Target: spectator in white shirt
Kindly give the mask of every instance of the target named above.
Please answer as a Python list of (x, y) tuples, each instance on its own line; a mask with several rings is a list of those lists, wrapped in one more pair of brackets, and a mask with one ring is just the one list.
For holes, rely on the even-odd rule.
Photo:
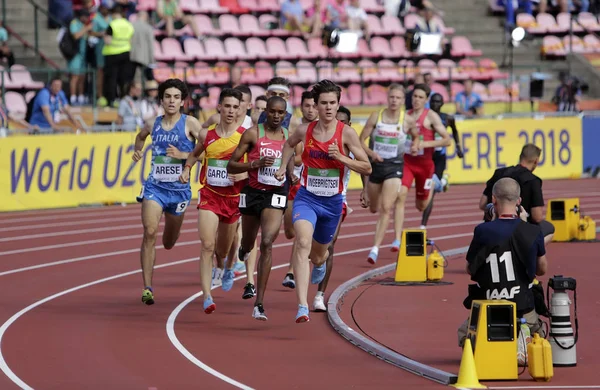
[(118, 111), (118, 117), (116, 123), (121, 131), (134, 131), (143, 124), (140, 107), (141, 86), (137, 83), (131, 83), (127, 89), (127, 95), (120, 101)]
[(370, 40), (370, 34), (368, 26), (368, 19), (367, 14), (364, 9), (360, 8), (360, 0), (350, 0), (350, 4), (346, 8), (347, 21), (349, 30), (357, 31), (362, 30), (364, 34), (366, 40)]

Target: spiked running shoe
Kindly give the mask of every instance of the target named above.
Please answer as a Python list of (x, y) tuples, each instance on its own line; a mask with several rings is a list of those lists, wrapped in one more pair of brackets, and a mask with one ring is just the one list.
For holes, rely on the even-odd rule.
[(203, 307), (206, 314), (210, 314), (216, 310), (216, 305), (213, 301), (212, 297), (207, 297), (204, 301)]
[(391, 249), (390, 247), (391, 252), (398, 252), (400, 247), (400, 241), (396, 239), (395, 239), (392, 244)]
[(370, 252), (368, 256), (367, 260), (370, 264), (374, 264), (377, 262), (378, 252), (377, 248), (373, 248)]
[(254, 306), (252, 317), (256, 319), (262, 321), (267, 321), (268, 319), (265, 313), (264, 308), (262, 304), (257, 304), (259, 305)]
[(222, 287), (223, 291), (230, 291), (233, 286), (234, 282), (234, 272), (233, 268), (231, 269), (226, 269), (223, 275), (222, 280)]
[(143, 303), (147, 305), (151, 305), (155, 303), (154, 301), (153, 292), (150, 288), (145, 288), (143, 291), (141, 300), (142, 300)]
[(255, 296), (256, 295), (256, 291), (255, 286), (251, 283), (247, 283), (244, 288), (244, 291), (242, 297), (244, 299), (249, 299)]
[(313, 266), (313, 268), (311, 274), (311, 283), (313, 284), (317, 284), (321, 283), (325, 276), (326, 272), (326, 263), (321, 264), (323, 265), (317, 266)]
[(298, 311), (295, 319), (296, 323), (302, 323), (310, 321), (309, 316), (309, 311), (308, 306), (298, 305)]
[(290, 273), (287, 273), (282, 283), (283, 286), (291, 289), (295, 289), (295, 284), (294, 275)]
[(324, 300), (324, 295), (319, 295), (321, 296), (315, 296), (313, 303), (313, 311), (318, 312), (326, 312), (327, 310)]
[(244, 274), (245, 272), (246, 274), (246, 268), (245, 263), (241, 262), (242, 261), (237, 261), (234, 266), (233, 268), (234, 272), (234, 274), (236, 277)]

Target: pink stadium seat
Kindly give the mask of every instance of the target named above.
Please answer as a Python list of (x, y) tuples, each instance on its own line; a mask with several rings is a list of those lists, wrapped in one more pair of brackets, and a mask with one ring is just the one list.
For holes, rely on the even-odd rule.
[(398, 17), (390, 15), (384, 15), (381, 19), (382, 29), (395, 36), (400, 35), (404, 35), (406, 32), (402, 26)]
[(362, 75), (362, 80), (365, 82), (376, 82), (383, 81), (379, 73), (379, 70), (377, 66), (373, 61), (364, 59), (359, 61), (357, 65)]
[[(260, 11), (259, 10), (259, 8), (257, 0), (238, 0), (239, 7), (246, 8), (252, 12)], [(240, 25), (241, 27), (241, 22)]]
[(249, 59), (253, 59), (256, 57), (252, 54), (247, 53), (244, 44), (241, 40), (237, 38), (230, 37), (225, 39), (224, 44), (225, 49), (227, 54), (239, 60)]
[(199, 2), (199, 6), (201, 10), (202, 13), (219, 14), (221, 14), (229, 12), (228, 8), (222, 7), (221, 7), (218, 1), (219, 0), (198, 0)]
[(440, 94), (445, 102), (451, 101), (450, 100), (450, 96), (449, 98), (448, 92), (445, 86), (439, 83), (432, 83), (431, 88), (432, 92)]
[(154, 57), (156, 61), (165, 61), (172, 60), (172, 58), (168, 58), (170, 57), (164, 55), (162, 49), (160, 42), (159, 42), (155, 40), (154, 43)]
[(385, 12), (385, 8), (378, 3), (377, 0), (362, 0), (361, 3), (361, 7), (368, 13), (383, 13)]
[[(557, 15), (556, 19), (557, 25), (560, 30), (555, 32), (569, 32), (570, 30), (571, 18), (571, 14), (564, 12), (562, 12)], [(572, 24), (573, 32), (577, 33), (584, 31), (582, 27), (574, 20)]]
[(156, 68), (153, 69), (153, 75), (155, 80), (160, 83), (165, 81), (170, 78), (171, 78), (172, 73), (172, 69), (168, 66), (168, 64), (161, 62), (157, 62), (156, 64)]
[(558, 33), (566, 31), (557, 25), (555, 20), (553, 16), (547, 13), (539, 13), (536, 17), (537, 24), (539, 29), (540, 29), (540, 33)]
[(229, 14), (221, 14), (218, 18), (220, 30), (227, 35), (239, 35), (240, 31), (240, 26), (239, 26), (237, 17), (233, 15)]
[(152, 11), (156, 9), (157, 1), (158, 0), (139, 0), (137, 4), (136, 9), (139, 11)]
[(588, 12), (581, 12), (578, 16), (579, 23), (585, 27), (588, 31), (600, 31), (600, 25), (598, 21), (594, 15)]
[(196, 13), (200, 13), (202, 9), (201, 8), (198, 3), (198, 0), (179, 0), (179, 5), (182, 11), (185, 12)]
[(259, 11), (272, 13), (280, 11), (281, 6), (277, 0), (258, 0), (258, 3)]
[(212, 67), (208, 63), (201, 61), (199, 61), (194, 64), (194, 77), (195, 81), (199, 84), (211, 84), (215, 78)]
[(566, 52), (563, 46), (562, 40), (555, 36), (548, 35), (543, 37), (542, 49), (543, 53), (547, 56), (557, 56), (561, 57), (566, 55)]
[(270, 56), (274, 56), (275, 58), (286, 59), (294, 59), (297, 57), (289, 53), (284, 42), (281, 38), (275, 37), (271, 37), (266, 40), (266, 45), (267, 51)]
[(254, 15), (249, 14), (245, 14), (240, 16), (239, 21), (240, 31), (240, 35), (247, 36), (268, 36), (271, 34), (268, 30), (260, 28), (258, 20)]
[(426, 73), (431, 73), (434, 77), (434, 79), (437, 74), (437, 65), (433, 60), (427, 59), (421, 59), (418, 63), (419, 72), (423, 74)]
[[(218, 36), (222, 35), (221, 29), (215, 29), (209, 16), (202, 14), (194, 15), (194, 19), (200, 33), (206, 36)], [(206, 48), (209, 50), (211, 49)], [(204, 1), (200, 0), (198, 1)]]
[(336, 77), (333, 65), (330, 61), (320, 61), (316, 63), (316, 67), (318, 78), (318, 80), (328, 79), (333, 81)]
[(24, 119), (27, 111), (27, 105), (24, 98), (20, 93), (11, 91), (6, 91), (4, 95), (4, 102), (9, 113), (20, 119)]
[(402, 78), (398, 71), (398, 65), (392, 61), (388, 60), (380, 60), (377, 65), (379, 74), (379, 79), (383, 81), (398, 82), (402, 81)]
[(415, 29), (417, 25), (418, 19), (419, 21), (419, 16), (416, 14), (410, 13), (412, 14), (407, 14), (404, 19), (404, 26), (406, 30)]
[(444, 80), (457, 80), (461, 81), (467, 79), (468, 75), (461, 71), (455, 62), (449, 59), (440, 59), (438, 62), (438, 71), (440, 74), (440, 78)]
[(583, 41), (580, 37), (573, 35), (572, 37), (568, 35), (564, 37), (563, 38), (563, 46), (565, 50), (567, 53), (571, 52), (571, 42), (572, 44), (572, 52), (579, 53), (586, 53), (587, 51), (586, 46), (585, 46)]
[(297, 37), (291, 37), (286, 39), (286, 45), (289, 55), (299, 59), (315, 59), (317, 56), (309, 52), (305, 43), (304, 40)]
[(183, 43), (184, 52), (189, 56), (193, 58), (193, 60), (197, 60), (202, 58), (206, 58), (205, 49), (203, 45), (199, 40), (195, 39), (186, 39)]
[(308, 50), (317, 58), (328, 58), (328, 51), (326, 47), (322, 44), (321, 39), (317, 38), (310, 38), (308, 42)]
[(290, 32), (284, 29), (280, 28), (275, 29), (271, 30), (266, 30), (265, 26), (268, 24), (275, 23), (279, 27), (279, 19), (273, 15), (269, 14), (261, 14), (258, 19), (260, 27), (269, 32), (269, 35), (278, 36), (289, 36)]
[(385, 58), (397, 57), (390, 47), (389, 41), (385, 38), (381, 37), (372, 37), (371, 40), (371, 50), (373, 53)]
[(475, 61), (471, 59), (466, 58), (460, 60), (458, 64), (459, 66), (459, 71), (465, 74), (470, 78), (474, 80), (478, 80), (482, 79), (482, 75), (480, 73), (478, 66)]
[(363, 91), (360, 84), (350, 84), (346, 90), (347, 100), (347, 104), (357, 106), (355, 105), (360, 105), (362, 102)]
[(171, 38), (165, 38), (161, 43), (163, 58), (167, 60), (184, 61), (190, 61), (194, 60), (194, 56), (184, 53), (178, 40)]
[(381, 24), (380, 20), (376, 15), (372, 14), (368, 14), (367, 17), (368, 17), (367, 22), (369, 30), (369, 32), (373, 35), (388, 35), (392, 33), (389, 31), (384, 30)]
[(510, 100), (506, 86), (500, 83), (491, 82), (488, 87), (489, 95), (491, 101), (499, 101), (503, 102), (510, 101)]
[(265, 43), (262, 39), (255, 37), (249, 37), (246, 42), (246, 50), (248, 54), (251, 58), (255, 58), (274, 59), (278, 57), (272, 56), (267, 55), (267, 51)]
[(386, 104), (387, 100), (387, 90), (380, 85), (375, 84), (366, 88), (366, 93), (364, 97), (364, 105), (382, 105)]
[(195, 81), (195, 73), (193, 69), (189, 65), (187, 62), (174, 62), (172, 77), (180, 79), (185, 81), (191, 84), (197, 84), (191, 81)]
[(442, 31), (445, 35), (451, 35), (455, 33), (455, 29), (451, 27), (447, 27), (444, 22), (443, 19), (438, 16), (434, 16), (433, 20), (437, 22), (440, 27)]
[(333, 81), (344, 82), (361, 82), (361, 77), (359, 71), (356, 65), (352, 61), (346, 60), (341, 60), (337, 65), (336, 72), (334, 76)]
[(31, 99), (35, 97), (36, 91), (28, 91), (25, 95), (25, 99), (26, 103), (29, 103)]
[(417, 72), (418, 68), (415, 65), (413, 61), (404, 59), (398, 62), (398, 66), (399, 72), (403, 80), (412, 80)]
[(532, 34), (541, 33), (545, 32), (543, 31), (536, 31), (535, 28), (537, 25), (536, 21), (533, 15), (532, 15), (525, 13), (521, 13), (516, 15), (516, 25), (523, 28)]
[(298, 82), (296, 67), (292, 63), (288, 61), (278, 61), (275, 65), (275, 76), (287, 78), (290, 82), (294, 83)]
[(261, 95), (265, 95), (265, 90), (263, 87), (256, 85), (250, 85), (249, 87), (252, 93), (253, 98), (257, 97)]
[(206, 54), (208, 58), (216, 58), (220, 60), (230, 61), (235, 59), (235, 57), (228, 54), (225, 50), (223, 43), (220, 39), (216, 38), (207, 38), (204, 43), (206, 49)]
[(230, 81), (230, 66), (228, 62), (220, 61), (215, 64), (213, 68), (213, 72), (215, 77), (213, 83), (216, 84), (228, 84)]
[(208, 90), (209, 95), (210, 96), (201, 98), (200, 101), (201, 106), (205, 108), (212, 109), (216, 108), (218, 101), (221, 89), (220, 87), (210, 87)]
[[(368, 44), (365, 39), (359, 39), (358, 44), (358, 50), (356, 54), (356, 57), (379, 58), (382, 56), (381, 55), (372, 51), (371, 50)], [(371, 38), (374, 39), (376, 38)]]
[(44, 83), (39, 81), (34, 81), (30, 73), (24, 65), (15, 64), (10, 68), (11, 74), (11, 78), (12, 84), (19, 85), (20, 88), (29, 89), (34, 89), (38, 90), (44, 87)]
[(458, 93), (464, 91), (464, 85), (461, 83), (456, 82), (452, 82), (450, 86), (451, 94), (451, 101), (454, 101), (455, 98)]
[(308, 83), (312, 84), (316, 83), (317, 79), (317, 73), (316, 69), (312, 63), (308, 61), (304, 60), (299, 60), (296, 65), (297, 72), (297, 82), (302, 83)]
[(406, 43), (404, 39), (401, 37), (393, 37), (390, 41), (390, 45), (392, 57), (396, 58), (399, 57), (410, 57), (411, 53), (407, 51), (406, 47)]
[(293, 86), (291, 95), (290, 100), (293, 106), (298, 107), (301, 105), (302, 93), (303, 93), (305, 89), (299, 86)]
[(505, 72), (501, 72), (498, 67), (497, 63), (493, 60), (488, 58), (483, 58), (479, 62), (480, 73), (485, 77), (487, 77), (493, 80), (498, 79), (504, 79), (508, 78), (508, 74)]
[(259, 61), (255, 63), (255, 76), (258, 81), (256, 83), (267, 83), (274, 75), (274, 71), (272, 65), (265, 61)]
[(454, 36), (452, 39), (452, 48), (451, 52), (452, 56), (458, 56), (456, 57), (465, 56), (482, 56), (482, 50), (474, 50), (470, 42), (467, 37), (461, 36)]
[(600, 41), (596, 36), (592, 34), (587, 34), (589, 35), (584, 36), (583, 40), (586, 48), (591, 53), (600, 51)]

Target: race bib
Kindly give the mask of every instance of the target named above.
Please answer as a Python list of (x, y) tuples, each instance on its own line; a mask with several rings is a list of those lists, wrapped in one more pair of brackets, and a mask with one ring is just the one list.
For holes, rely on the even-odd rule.
[(375, 136), (374, 147), (374, 152), (378, 154), (381, 158), (386, 159), (394, 158), (398, 156), (399, 138), (394, 137)]
[(241, 208), (246, 208), (246, 195), (245, 193), (241, 193), (240, 196), (239, 203), (238, 207)]
[(333, 196), (339, 193), (340, 183), (340, 174), (339, 169), (328, 169), (308, 168), (307, 177), (306, 189), (310, 192), (318, 196), (326, 196), (328, 197)]
[(284, 208), (286, 205), (287, 201), (287, 197), (285, 196), (279, 195), (277, 194), (273, 194), (272, 197), (271, 202), (271, 206), (275, 208)]
[(275, 186), (283, 186), (286, 180), (284, 175), (283, 181), (280, 181), (275, 178), (274, 175), (279, 169), (281, 165), (281, 159), (275, 159), (275, 160), (272, 166), (259, 168), (258, 173), (258, 182), (266, 185)]
[[(437, 142), (437, 140), (441, 140), (443, 138), (436, 132), (434, 136), (434, 138)], [(435, 147), (434, 151), (441, 151), (445, 148), (440, 146), (441, 147)]]
[[(410, 156), (411, 152), (410, 149), (412, 145), (412, 140), (411, 136), (407, 136), (405, 143), (405, 154), (409, 154)], [(419, 156), (424, 154), (424, 149), (420, 149), (417, 154)]]
[(153, 162), (153, 170), (152, 172), (154, 179), (160, 182), (174, 182), (178, 180), (182, 172), (183, 168), (183, 160), (165, 156), (156, 156)]
[(211, 186), (218, 187), (228, 187), (234, 185), (233, 181), (230, 180), (227, 172), (227, 168), (228, 160), (208, 159), (207, 168), (207, 184)]

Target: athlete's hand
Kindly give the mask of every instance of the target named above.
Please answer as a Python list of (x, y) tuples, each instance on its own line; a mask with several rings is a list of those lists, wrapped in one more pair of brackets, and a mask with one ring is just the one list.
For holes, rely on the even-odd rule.
[(334, 142), (330, 144), (328, 149), (329, 157), (330, 157), (335, 160), (339, 160), (339, 159), (341, 156), (340, 149), (336, 139)]
[(366, 190), (363, 190), (360, 195), (360, 203), (362, 208), (366, 208), (370, 206), (370, 200), (368, 196), (368, 194)]
[(182, 172), (179, 178), (179, 181), (184, 184), (188, 183), (189, 182), (190, 174), (190, 169), (186, 167), (185, 167)]
[(459, 158), (463, 158), (464, 156), (462, 149), (458, 144), (456, 147), (456, 153)]
[(238, 182), (246, 179), (248, 176), (246, 172), (242, 172), (244, 173), (236, 174), (232, 174), (228, 175), (229, 179), (234, 182)]
[(268, 167), (273, 165), (275, 161), (275, 158), (271, 156), (263, 156), (259, 161), (258, 167)]
[(175, 146), (171, 145), (169, 145), (169, 146), (166, 150), (167, 153), (165, 154), (169, 157), (178, 158), (183, 158), (182, 155), (182, 154)]
[(274, 176), (278, 181), (283, 181), (285, 177), (286, 173), (286, 167), (281, 166), (275, 173)]
[(373, 152), (372, 155), (372, 161), (375, 162), (383, 162), (383, 159), (377, 154), (379, 153)]
[(139, 161), (142, 157), (143, 156), (143, 152), (140, 150), (135, 150), (132, 156), (132, 160), (135, 162)]
[(299, 182), (299, 178), (294, 174), (290, 175), (290, 177), (291, 185), (295, 185)]
[(418, 142), (413, 142), (411, 146), (410, 151), (411, 155), (416, 156), (418, 155), (420, 148), (421, 150), (420, 143)]

